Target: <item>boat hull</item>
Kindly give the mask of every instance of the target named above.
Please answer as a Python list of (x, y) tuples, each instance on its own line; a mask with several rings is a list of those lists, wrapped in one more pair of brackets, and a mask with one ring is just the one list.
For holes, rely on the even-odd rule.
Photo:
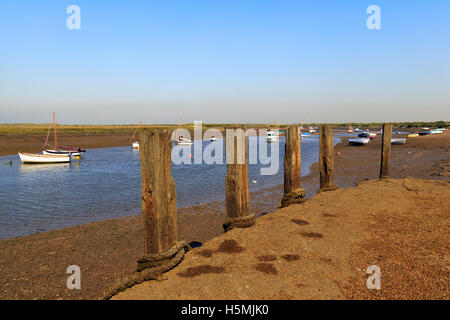
[(351, 145), (359, 146), (361, 145), (365, 145), (369, 143), (370, 139), (369, 137), (362, 137), (360, 138), (353, 138), (348, 140), (350, 146)]
[(176, 141), (176, 145), (183, 146), (190, 146), (194, 143), (192, 142), (191, 141), (187, 139), (182, 139), (184, 140), (180, 140)]
[(19, 156), (23, 164), (24, 163), (67, 163), (71, 161), (71, 157), (68, 155), (56, 155), (36, 154), (24, 153), (18, 152)]
[(394, 145), (401, 145), (405, 144), (406, 140), (406, 138), (398, 138), (394, 139), (391, 139), (391, 144)]
[(70, 151), (52, 150), (43, 150), (43, 154), (48, 155), (62, 155), (77, 156), (81, 156), (81, 153), (76, 151)]

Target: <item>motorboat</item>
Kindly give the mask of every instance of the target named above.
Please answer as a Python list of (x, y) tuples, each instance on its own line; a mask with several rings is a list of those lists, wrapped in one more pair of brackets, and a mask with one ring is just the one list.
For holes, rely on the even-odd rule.
[(277, 139), (277, 135), (275, 131), (270, 130), (270, 131), (267, 132), (267, 141), (270, 142), (275, 142)]
[(214, 136), (213, 135), (210, 139), (210, 141), (218, 141), (218, 139)]
[(406, 140), (406, 138), (395, 138), (391, 139), (391, 144), (394, 145), (401, 145), (405, 144)]
[(135, 149), (139, 150), (139, 142), (135, 141), (137, 142), (133, 142), (132, 144), (132, 148)]
[(362, 132), (358, 134), (358, 137), (361, 138), (369, 138), (370, 140), (370, 136), (369, 132)]
[(361, 145), (365, 145), (369, 143), (370, 142), (370, 138), (368, 137), (360, 137), (358, 138), (352, 138), (348, 139), (349, 145), (359, 146)]
[(23, 164), (24, 163), (66, 163), (71, 161), (71, 159), (70, 155), (57, 155), (41, 154), (37, 154), (18, 152), (19, 156)]

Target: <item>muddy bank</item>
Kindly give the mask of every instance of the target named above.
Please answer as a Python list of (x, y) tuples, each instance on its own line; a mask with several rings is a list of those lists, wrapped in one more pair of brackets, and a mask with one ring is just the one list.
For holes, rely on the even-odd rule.
[[(121, 133), (97, 134), (58, 134), (58, 144), (79, 147), (83, 149), (87, 149), (104, 147), (131, 146), (130, 140), (132, 133), (127, 133), (119, 132)], [(24, 152), (41, 153), (45, 140), (46, 136), (38, 135), (30, 135), (28, 136), (0, 136), (0, 156), (5, 155), (16, 154), (20, 151)], [(50, 137), (50, 146), (53, 142), (52, 137)]]

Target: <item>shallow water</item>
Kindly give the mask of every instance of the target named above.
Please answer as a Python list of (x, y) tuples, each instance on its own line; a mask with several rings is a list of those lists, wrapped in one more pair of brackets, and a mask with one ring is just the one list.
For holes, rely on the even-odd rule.
[[(129, 147), (89, 149), (80, 161), (74, 161), (70, 164), (59, 164), (37, 165), (21, 164), (18, 155), (0, 157), (0, 238), (13, 237), (96, 221), (136, 214), (140, 213), (140, 171), (139, 152)], [(172, 174), (176, 183), (177, 193), (177, 207), (185, 207), (213, 201), (225, 199), (225, 186), (226, 164), (203, 164), (184, 164), (178, 165), (172, 164)], [(248, 166), (250, 192), (281, 184), (283, 180), (283, 162), (285, 143), (284, 137), (280, 137), (279, 147), (279, 169), (276, 175), (260, 175), (261, 163)], [(302, 139), (301, 145), (302, 159), (302, 176), (307, 175), (311, 164), (318, 159), (318, 135)], [(256, 151), (249, 142), (249, 153)], [(203, 140), (203, 149), (211, 143)], [(186, 147), (192, 150), (187, 152), (194, 153), (193, 147)], [(12, 166), (7, 163), (13, 161)]]

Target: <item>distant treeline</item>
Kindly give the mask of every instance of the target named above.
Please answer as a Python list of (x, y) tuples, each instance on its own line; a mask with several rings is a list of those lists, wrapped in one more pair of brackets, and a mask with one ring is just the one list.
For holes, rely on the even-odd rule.
[[(108, 134), (133, 132), (139, 125), (63, 125), (57, 124), (57, 129), (59, 134), (82, 134), (87, 135), (94, 134)], [(53, 124), (27, 124), (0, 124), (0, 136), (11, 135), (46, 135), (49, 128), (53, 129)], [(283, 129), (288, 126), (285, 124), (280, 124), (275, 123), (271, 124), (256, 123), (236, 124), (225, 124), (203, 123), (203, 130), (211, 128), (224, 129), (232, 128), (237, 125), (246, 128), (279, 128)], [(394, 123), (394, 127), (399, 128), (415, 128), (420, 129), (425, 127), (430, 128), (446, 128), (450, 126), (450, 122), (446, 121), (436, 121), (434, 122), (400, 122)], [(381, 127), (383, 123), (335, 123), (331, 125), (335, 128), (346, 128), (351, 125), (354, 128), (366, 129), (371, 128), (375, 129)], [(169, 124), (143, 124), (142, 128), (166, 128), (175, 129), (179, 125)], [(304, 128), (314, 127), (318, 127), (321, 123), (303, 123)], [(194, 129), (193, 123), (185, 123), (182, 127), (191, 131)], [(300, 127), (302, 124), (297, 123)]]
[[(417, 129), (426, 128), (446, 128), (450, 126), (450, 121), (435, 121), (433, 122), (394, 122), (394, 127), (399, 128), (419, 128)], [(335, 123), (331, 125), (336, 128), (346, 128), (350, 126), (354, 128), (363, 128), (361, 129), (370, 128), (380, 128), (384, 123)], [(313, 123), (309, 124), (303, 124), (304, 127), (315, 126), (319, 126), (319, 123)]]

